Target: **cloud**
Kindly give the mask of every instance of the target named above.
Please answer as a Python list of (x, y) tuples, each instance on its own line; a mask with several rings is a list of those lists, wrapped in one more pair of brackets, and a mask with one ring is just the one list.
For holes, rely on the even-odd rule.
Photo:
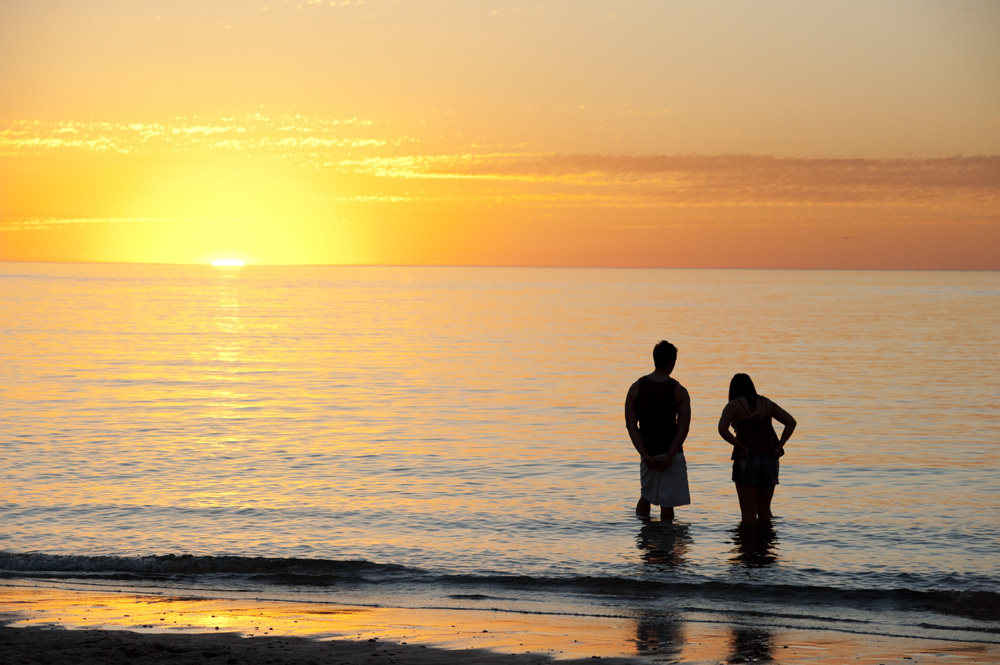
[(217, 216), (203, 219), (187, 217), (181, 219), (170, 217), (97, 217), (79, 218), (57, 217), (5, 218), (0, 218), (0, 231), (29, 231), (48, 230), (73, 226), (125, 224), (167, 224), (179, 222), (194, 223), (211, 223), (221, 221), (272, 222), (291, 222), (300, 221), (295, 217), (280, 217), (258, 216), (251, 218), (241, 218), (223, 219)]
[[(776, 157), (764, 155), (568, 154), (498, 151), (488, 146), (473, 146), (455, 154), (421, 154), (419, 141), (411, 137), (387, 137), (384, 128), (361, 118), (324, 119), (300, 115), (274, 116), (251, 114), (239, 117), (179, 118), (167, 123), (51, 122), (20, 120), (0, 122), (0, 156), (76, 153), (116, 153), (126, 155), (221, 155), (255, 157), (322, 172), (367, 177), (365, 191), (339, 194), (353, 201), (406, 202), (447, 200), (531, 206), (664, 208), (675, 206), (898, 206), (972, 210), (978, 208), (993, 219), (1000, 199), (1000, 156), (961, 156), (901, 159)], [(408, 182), (405, 196), (393, 182)]]
[(386, 140), (363, 134), (370, 131), (372, 122), (356, 118), (326, 120), (308, 119), (302, 116), (269, 117), (261, 114), (253, 114), (242, 117), (222, 117), (211, 120), (200, 118), (178, 118), (168, 123), (48, 122), (26, 120), (0, 121), (0, 156), (40, 154), (58, 150), (71, 150), (100, 153), (136, 154), (163, 152), (201, 152), (241, 150), (263, 154), (310, 152), (317, 149), (375, 147), (386, 145)]
[(150, 223), (169, 222), (171, 219), (161, 218), (135, 217), (133, 218), (35, 218), (15, 219), (7, 218), (0, 220), (0, 231), (35, 230), (76, 225), (138, 223)]
[(586, 190), (593, 196), (612, 193), (621, 201), (651, 205), (883, 205), (889, 203), (912, 204), (994, 204), (1000, 201), (1000, 156), (930, 158), (926, 159), (817, 159), (743, 155), (576, 155), (500, 153), (427, 156), (383, 157), (341, 162), (343, 166), (385, 177), (445, 180), (472, 180), (563, 186), (563, 197)]

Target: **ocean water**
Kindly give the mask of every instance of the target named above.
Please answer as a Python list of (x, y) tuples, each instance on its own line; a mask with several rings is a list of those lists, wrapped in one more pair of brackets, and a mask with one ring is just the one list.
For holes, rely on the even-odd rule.
[[(206, 594), (244, 593), (263, 598), (644, 617), (754, 615), (754, 623), (1000, 643), (1000, 410), (1000, 273), (352, 267), (242, 267), (0, 263), (0, 575), (14, 582), (182, 590)], [(693, 502), (670, 524), (635, 519), (639, 464), (625, 431), (621, 405), (630, 382), (651, 370), (651, 348), (661, 338), (680, 347), (675, 376), (691, 392), (694, 421), (685, 447)], [(749, 372), (760, 390), (795, 416), (800, 425), (786, 448), (771, 528), (741, 529), (727, 446), (715, 430), (733, 372)]]

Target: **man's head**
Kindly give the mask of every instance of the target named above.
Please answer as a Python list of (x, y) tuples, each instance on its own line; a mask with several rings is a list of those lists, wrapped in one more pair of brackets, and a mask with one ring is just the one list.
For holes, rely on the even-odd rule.
[(656, 369), (672, 370), (675, 364), (677, 356), (677, 348), (666, 340), (662, 340), (655, 345), (653, 352), (654, 365)]

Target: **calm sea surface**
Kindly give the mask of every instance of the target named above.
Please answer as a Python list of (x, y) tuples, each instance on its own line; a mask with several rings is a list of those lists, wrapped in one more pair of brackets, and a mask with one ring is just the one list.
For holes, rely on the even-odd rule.
[[(0, 264), (0, 574), (19, 580), (74, 580), (79, 583), (251, 591), (260, 596), (305, 598), (579, 612), (729, 612), (762, 607), (785, 622), (861, 621), (873, 632), (913, 631), (1000, 640), (1000, 410), (1000, 273), (326, 267), (201, 267), (63, 264)], [(693, 504), (679, 509), (675, 525), (638, 522), (632, 513), (638, 490), (638, 460), (625, 432), (621, 405), (630, 382), (651, 370), (651, 346), (664, 337), (680, 347), (675, 376), (691, 393), (694, 419), (686, 448)], [(761, 391), (794, 415), (800, 423), (783, 459), (772, 530), (739, 531), (737, 502), (729, 477), (729, 447), (715, 432), (730, 376), (747, 371)]]

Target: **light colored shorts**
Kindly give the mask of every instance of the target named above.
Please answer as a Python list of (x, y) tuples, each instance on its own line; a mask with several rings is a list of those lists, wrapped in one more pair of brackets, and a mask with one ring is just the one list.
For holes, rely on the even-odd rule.
[[(640, 461), (641, 497), (651, 504), (663, 507), (673, 507), (691, 504), (688, 482), (686, 463), (683, 453), (678, 453), (674, 458), (669, 468), (663, 471), (652, 470)], [(665, 456), (654, 456), (654, 460)]]

